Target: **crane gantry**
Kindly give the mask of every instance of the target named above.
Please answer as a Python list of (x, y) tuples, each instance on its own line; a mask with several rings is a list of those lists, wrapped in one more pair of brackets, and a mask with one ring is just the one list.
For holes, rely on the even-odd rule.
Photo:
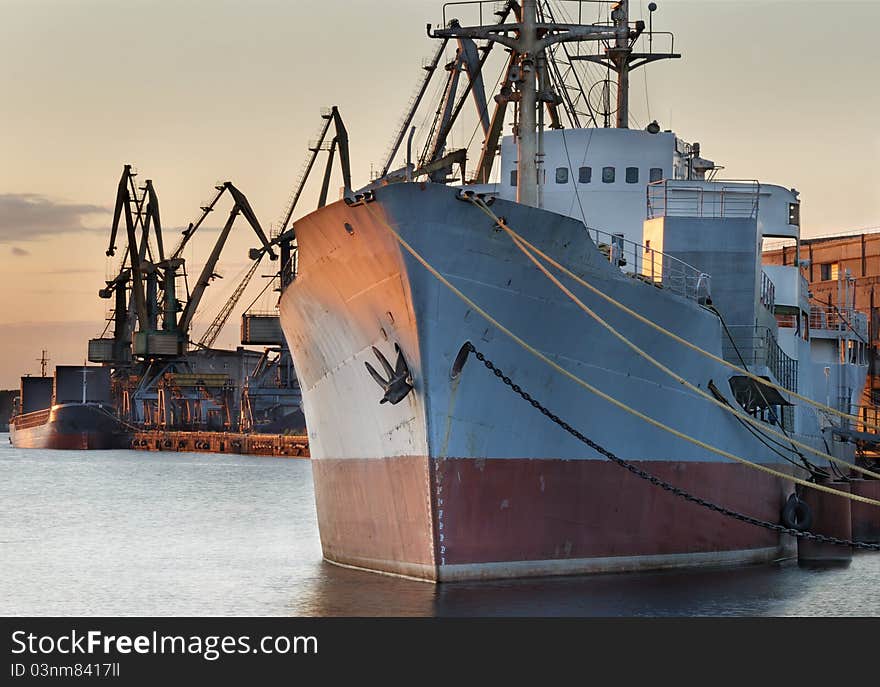
[[(96, 362), (110, 362), (125, 366), (135, 357), (181, 356), (188, 348), (192, 323), (207, 287), (217, 275), (215, 270), (236, 218), (243, 215), (261, 242), (262, 248), (251, 250), (249, 257), (255, 262), (246, 278), (221, 311), (209, 330), (213, 342), (244, 290), (264, 255), (268, 254), (272, 260), (278, 259), (246, 196), (229, 180), (217, 185), (212, 200), (204, 206), (198, 219), (188, 225), (171, 255), (165, 256), (162, 228), (157, 194), (150, 179), (139, 190), (134, 180), (136, 173), (130, 165), (125, 165), (118, 186), (107, 256), (115, 256), (122, 221), (127, 243), (122, 263), (116, 276), (99, 291), (99, 296), (108, 299), (115, 296), (113, 344), (108, 347), (104, 338), (90, 341), (90, 358)], [(185, 299), (178, 298), (177, 279), (185, 274), (184, 248), (225, 193), (232, 198), (234, 204), (191, 293), (188, 285)]]

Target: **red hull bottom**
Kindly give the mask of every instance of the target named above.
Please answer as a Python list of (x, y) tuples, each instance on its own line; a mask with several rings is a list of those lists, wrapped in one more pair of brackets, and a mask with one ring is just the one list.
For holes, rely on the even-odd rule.
[[(592, 460), (524, 459), (428, 459), (422, 458), (312, 460), (323, 555), (330, 562), (382, 572), (439, 581), (657, 569), (661, 568), (751, 563), (771, 560), (794, 553), (794, 542), (775, 533), (724, 516), (662, 490), (611, 463)], [(638, 464), (654, 475), (707, 500), (776, 523), (789, 490), (782, 481), (737, 464), (646, 461)]]

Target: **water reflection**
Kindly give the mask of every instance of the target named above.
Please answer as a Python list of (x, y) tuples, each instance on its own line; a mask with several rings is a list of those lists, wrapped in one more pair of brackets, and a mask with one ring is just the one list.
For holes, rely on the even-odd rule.
[(800, 569), (794, 563), (694, 571), (677, 571), (442, 584), (434, 585), (339, 568), (328, 564), (307, 604), (300, 596), (289, 605), (295, 615), (419, 615), (488, 617), (497, 616), (537, 617), (546, 616), (740, 616), (873, 615), (880, 612), (880, 598), (875, 590), (880, 579), (880, 557), (864, 554), (856, 557), (850, 569)]
[(848, 569), (802, 569), (793, 564), (716, 570), (664, 572), (435, 585), (338, 567), (322, 561), (316, 522), (310, 464), (305, 460), (174, 453), (27, 451), (14, 450), (0, 434), (0, 615), (273, 615), (324, 616), (507, 616), (874, 615), (880, 613), (880, 554), (858, 553)]

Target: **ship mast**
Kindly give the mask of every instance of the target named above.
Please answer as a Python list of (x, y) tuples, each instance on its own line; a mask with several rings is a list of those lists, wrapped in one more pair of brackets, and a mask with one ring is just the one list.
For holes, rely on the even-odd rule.
[(538, 207), (540, 181), (538, 173), (538, 149), (536, 111), (537, 107), (536, 64), (537, 35), (536, 31), (537, 15), (537, 0), (522, 0), (522, 27), (518, 49), (520, 72), (520, 108), (519, 129), (517, 133), (518, 151), (518, 171), (517, 202)]
[(629, 39), (628, 10), (628, 0), (621, 0), (613, 9), (611, 15), (615, 30), (615, 40), (614, 47), (608, 49), (608, 56), (615, 66), (618, 76), (616, 124), (617, 128), (628, 128), (629, 115), (628, 111), (629, 97), (629, 66), (630, 56), (633, 51)]
[(603, 40), (612, 41), (617, 38), (617, 31), (606, 25), (571, 24), (538, 22), (537, 0), (522, 0), (518, 22), (468, 27), (461, 26), (457, 19), (447, 20), (445, 27), (431, 32), (431, 24), (427, 25), (429, 36), (442, 39), (461, 38), (484, 40), (501, 44), (512, 51), (511, 63), (513, 67), (510, 81), (517, 91), (513, 99), (519, 101), (519, 121), (514, 131), (518, 148), (517, 202), (533, 206), (539, 205), (539, 178), (540, 158), (537, 109), (539, 102), (538, 84), (539, 80), (538, 67), (545, 62), (544, 50), (557, 43), (572, 41)]
[(41, 377), (45, 378), (47, 375), (47, 367), (49, 360), (47, 356), (47, 351), (44, 349), (42, 352), (41, 358), (36, 360), (41, 364)]
[[(653, 28), (648, 31), (650, 47), (648, 52), (634, 52), (633, 45), (645, 30), (645, 23), (641, 20), (634, 22), (634, 28), (630, 28), (629, 15), (629, 0), (621, 0), (612, 7), (611, 15), (613, 35), (613, 44), (608, 45), (604, 54), (598, 54), (570, 56), (570, 60), (590, 61), (605, 67), (615, 72), (617, 76), (617, 95), (616, 128), (628, 128), (629, 120), (629, 76), (631, 71), (646, 64), (663, 59), (676, 59), (682, 56), (674, 51), (674, 39), (671, 34), (667, 34), (673, 41), (669, 52), (653, 52)], [(651, 1), (647, 6), (651, 18), (657, 9), (657, 4)]]
[[(502, 113), (508, 100), (518, 102), (518, 119), (513, 128), (518, 151), (517, 172), (517, 202), (538, 207), (541, 203), (543, 109), (539, 118), (538, 107), (551, 106), (551, 117), (558, 126), (552, 107), (560, 100), (550, 91), (547, 65), (552, 56), (550, 49), (554, 44), (577, 41), (603, 41), (604, 50), (590, 54), (566, 55), (570, 61), (578, 60), (591, 61), (614, 71), (618, 78), (616, 126), (628, 129), (629, 107), (629, 75), (632, 70), (656, 60), (681, 57), (676, 53), (634, 52), (633, 46), (646, 29), (645, 22), (641, 20), (629, 23), (629, 0), (621, 0), (612, 6), (611, 23), (584, 24), (556, 22), (549, 12), (539, 12), (539, 0), (521, 0), (520, 4), (510, 0), (503, 11), (498, 12), (500, 23), (482, 26), (482, 8), (479, 26), (462, 26), (457, 18), (446, 18), (446, 9), (453, 6), (470, 5), (483, 6), (482, 2), (455, 2), (444, 4), (444, 27), (433, 30), (428, 24), (428, 36), (444, 40), (482, 40), (503, 45), (510, 50), (511, 55), (504, 87), (515, 92), (501, 93), (502, 100), (496, 100)], [(477, 177), (485, 183), (500, 129), (500, 122), (493, 116), (493, 123), (489, 126)], [(508, 23), (507, 16), (512, 9), (517, 21)], [(651, 15), (658, 7), (652, 1), (647, 7)], [(653, 29), (647, 33), (653, 38)]]

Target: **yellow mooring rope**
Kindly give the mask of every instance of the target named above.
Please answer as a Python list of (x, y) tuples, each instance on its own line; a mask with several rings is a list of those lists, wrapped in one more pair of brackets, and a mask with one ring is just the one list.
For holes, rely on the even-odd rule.
[(383, 218), (371, 209), (368, 203), (364, 203), (364, 207), (373, 218), (387, 228), (404, 249), (441, 283), (472, 309), (524, 349), (558, 372), (584, 388), (622, 410), (658, 428), (704, 449), (776, 477), (793, 482), (802, 486), (875, 506), (880, 506), (880, 501), (857, 495), (846, 493), (821, 484), (812, 483), (797, 477), (783, 473), (763, 465), (758, 464), (685, 434), (654, 419), (603, 392), (559, 365), (508, 329), (452, 284), (429, 263)]
[[(763, 431), (791, 444), (825, 459), (847, 467), (873, 478), (880, 479), (880, 474), (836, 457), (766, 426), (766, 424), (748, 414), (722, 402), (687, 380), (636, 345), (580, 300), (553, 275), (547, 269), (529, 250), (518, 236), (498, 217), (499, 226), (506, 231), (514, 243), (546, 277), (564, 293), (582, 310), (619, 340), (646, 360), (684, 386), (709, 402), (738, 417)], [(482, 204), (476, 201), (471, 201), (487, 214), (495, 220), (495, 215)]]
[(487, 206), (488, 214), (503, 229), (511, 236), (519, 240), (532, 251), (543, 259), (586, 288), (626, 313), (679, 343), (710, 359), (738, 372), (764, 386), (770, 387), (824, 411), (842, 418), (862, 424), (866, 427), (880, 431), (880, 425), (873, 424), (862, 420), (857, 416), (846, 413), (799, 394), (780, 385), (759, 376), (743, 368), (699, 347), (649, 319), (603, 292), (571, 271), (535, 246), (526, 239), (502, 222)]

